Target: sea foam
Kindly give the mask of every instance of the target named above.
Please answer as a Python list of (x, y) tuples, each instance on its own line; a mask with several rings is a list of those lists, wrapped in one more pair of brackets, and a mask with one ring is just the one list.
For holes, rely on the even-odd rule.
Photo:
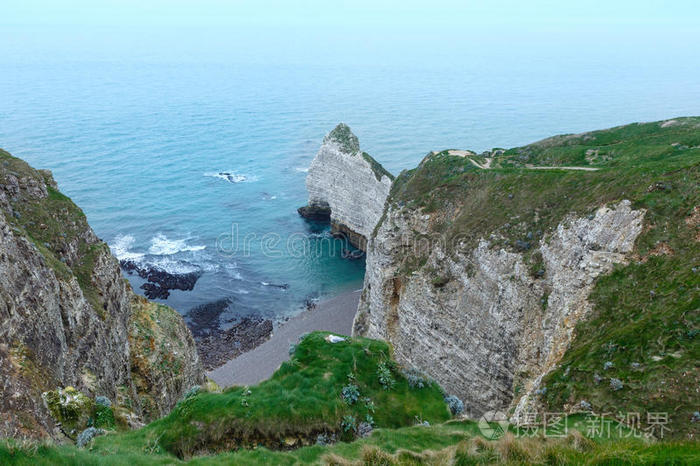
[(149, 248), (149, 253), (153, 255), (172, 255), (181, 252), (198, 251), (203, 250), (207, 247), (203, 245), (187, 245), (187, 239), (178, 239), (174, 240), (168, 239), (164, 234), (158, 234), (151, 239), (151, 245)]
[(141, 261), (145, 257), (143, 253), (134, 252), (130, 251), (135, 242), (135, 238), (130, 235), (118, 235), (110, 245), (109, 245), (112, 252), (115, 257), (120, 260), (131, 260), (137, 262)]

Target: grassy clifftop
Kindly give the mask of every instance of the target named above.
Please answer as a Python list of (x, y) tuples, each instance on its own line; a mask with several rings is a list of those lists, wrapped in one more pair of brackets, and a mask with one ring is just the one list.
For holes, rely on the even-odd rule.
[[(234, 464), (249, 465), (278, 464), (374, 464), (388, 465), (419, 464), (609, 464), (622, 457), (629, 464), (663, 462), (689, 464), (700, 459), (700, 448), (693, 442), (655, 442), (629, 436), (629, 430), (612, 422), (611, 437), (587, 432), (589, 423), (583, 415), (569, 417), (567, 432), (546, 436), (509, 427), (506, 436), (492, 441), (484, 438), (484, 432), (475, 421), (451, 420), (441, 392), (435, 384), (412, 373), (406, 374), (391, 363), (388, 345), (378, 341), (357, 338), (338, 343), (326, 342), (327, 333), (313, 333), (294, 348), (293, 359), (281, 367), (270, 380), (253, 387), (235, 387), (222, 393), (193, 391), (180, 402), (170, 415), (139, 430), (125, 433), (110, 433), (96, 438), (84, 449), (7, 440), (0, 443), (0, 463), (7, 464), (127, 465), (132, 464)], [(374, 430), (366, 438), (358, 438), (358, 425), (345, 428), (348, 417), (367, 420), (367, 414), (373, 417)], [(351, 402), (350, 390), (344, 389), (351, 385), (357, 389), (357, 401)]]
[[(417, 418), (437, 423), (449, 419), (449, 413), (438, 386), (427, 380), (423, 388), (412, 388), (391, 359), (389, 346), (383, 342), (364, 339), (355, 339), (329, 344), (324, 333), (313, 333), (302, 340), (294, 349), (291, 360), (283, 364), (271, 378), (253, 387), (233, 387), (220, 394), (203, 393), (181, 402), (170, 415), (149, 427), (149, 431), (158, 438), (164, 449), (180, 456), (187, 456), (201, 450), (214, 451), (262, 444), (272, 448), (287, 448), (315, 442), (319, 435), (351, 439), (363, 423), (383, 427), (398, 427), (415, 423)], [(388, 378), (386, 385), (379, 379), (384, 371)]]
[[(429, 154), (416, 169), (402, 172), (393, 185), (389, 201), (393, 205), (435, 214), (434, 231), (438, 234), (468, 239), (464, 247), (471, 247), (476, 240), (494, 235), (506, 246), (513, 247), (517, 240), (531, 241), (559, 223), (568, 213), (587, 215), (600, 205), (624, 199), (634, 200), (637, 207), (654, 206), (669, 196), (678, 201), (687, 201), (696, 191), (697, 172), (700, 161), (700, 116), (662, 122), (635, 124), (577, 135), (559, 136), (518, 148), (488, 152), (477, 156), (449, 155), (463, 151), (444, 151)], [(661, 207), (650, 212), (662, 218), (666, 213)]]

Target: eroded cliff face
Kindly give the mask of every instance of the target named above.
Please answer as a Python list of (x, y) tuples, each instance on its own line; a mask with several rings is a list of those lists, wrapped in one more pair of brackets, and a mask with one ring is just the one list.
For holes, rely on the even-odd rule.
[[(104, 243), (96, 237), (81, 210), (59, 191), (49, 172), (34, 170), (24, 162), (0, 150), (0, 318), (2, 322), (0, 337), (0, 412), (2, 416), (0, 436), (21, 437), (43, 437), (57, 435), (56, 426), (42, 400), (41, 393), (61, 387), (72, 386), (91, 396), (101, 395), (126, 406), (145, 420), (161, 414), (170, 409), (185, 390), (202, 381), (203, 374), (192, 338), (179, 315), (170, 308), (155, 305), (135, 295), (121, 275), (118, 263)], [(149, 383), (139, 383), (146, 376)]]
[(354, 246), (365, 250), (366, 242), (382, 214), (385, 202), (390, 190), (393, 176), (389, 173), (369, 155), (361, 151), (358, 139), (347, 125), (341, 123), (325, 137), (321, 147), (311, 164), (306, 181), (306, 186), (309, 193), (309, 207), (300, 209), (301, 214), (312, 219), (321, 219), (325, 216), (329, 216), (333, 232), (345, 234)]
[(448, 150), (429, 153), (415, 169), (404, 171), (394, 181), (381, 220), (368, 244), (366, 273), (363, 293), (354, 324), (354, 334), (389, 340), (400, 362), (426, 372), (464, 401), (467, 414), (476, 417), (487, 411), (504, 411), (515, 421), (528, 421), (547, 412), (643, 413), (669, 412), (669, 427), (676, 437), (697, 438), (697, 423), (693, 422), (698, 400), (698, 284), (700, 251), (698, 181), (700, 177), (700, 119), (692, 117), (646, 123), (638, 123), (584, 133), (557, 136), (516, 148), (486, 151)]
[(393, 344), (396, 358), (405, 365), (417, 367), (434, 378), (449, 392), (460, 396), (472, 417), (493, 410), (506, 411), (511, 403), (518, 403), (517, 415), (526, 410), (530, 394), (538, 388), (539, 379), (559, 361), (574, 335), (574, 326), (591, 309), (587, 299), (596, 277), (610, 271), (615, 263), (624, 262), (642, 228), (643, 210), (632, 210), (628, 200), (614, 205), (603, 206), (587, 218), (567, 218), (535, 246), (541, 257), (541, 270), (533, 274), (521, 253), (494, 246), (486, 239), (481, 239), (475, 248), (465, 250), (459, 240), (454, 244), (430, 244), (426, 264), (406, 276), (401, 270), (406, 256), (434, 227), (430, 215), (411, 215), (401, 208), (391, 207), (369, 244), (364, 290), (354, 325), (354, 333), (369, 337), (385, 339)]

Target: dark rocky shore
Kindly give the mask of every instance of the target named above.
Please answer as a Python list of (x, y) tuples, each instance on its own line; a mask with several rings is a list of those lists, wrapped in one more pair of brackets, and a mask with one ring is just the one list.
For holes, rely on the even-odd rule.
[(319, 222), (330, 223), (331, 219), (331, 211), (330, 207), (326, 206), (313, 205), (304, 206), (297, 209), (299, 215), (308, 220), (313, 221)]
[(170, 295), (169, 290), (174, 290), (191, 291), (200, 277), (202, 272), (193, 272), (181, 274), (173, 274), (157, 267), (145, 266), (130, 260), (121, 260), (120, 265), (123, 270), (129, 274), (137, 273), (142, 278), (148, 281), (139, 287), (144, 290), (145, 296), (150, 299), (167, 299)]
[(227, 310), (232, 301), (228, 299), (223, 299), (198, 306), (190, 310), (186, 315), (189, 327), (195, 339), (202, 364), (207, 370), (211, 370), (222, 365), (241, 354), (251, 350), (268, 340), (272, 333), (273, 325), (271, 320), (255, 316), (243, 317), (226, 330), (221, 328), (220, 316)]

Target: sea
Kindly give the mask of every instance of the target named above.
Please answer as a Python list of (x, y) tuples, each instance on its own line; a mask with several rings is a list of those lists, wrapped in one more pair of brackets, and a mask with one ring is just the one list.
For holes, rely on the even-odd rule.
[[(633, 122), (700, 114), (700, 81), (696, 62), (674, 58), (672, 54), (582, 55), (573, 52), (545, 57), (505, 53), (496, 58), (484, 53), (449, 61), (385, 63), (268, 63), (261, 59), (249, 63), (211, 58), (202, 61), (102, 59), (36, 59), (18, 54), (5, 61), (0, 76), (0, 146), (35, 167), (51, 169), (61, 189), (83, 209), (92, 227), (118, 257), (175, 273), (196, 272), (202, 274), (191, 291), (173, 290), (165, 302), (184, 314), (194, 307), (222, 299), (231, 300), (225, 319), (253, 314), (283, 320), (300, 312), (308, 303), (361, 288), (366, 263), (342, 258), (343, 243), (331, 239), (327, 227), (306, 223), (296, 212), (307, 200), (305, 176), (325, 134), (341, 121), (347, 123), (359, 138), (361, 146), (394, 174), (413, 167), (431, 150), (454, 148), (481, 151), (495, 147), (514, 147), (556, 134), (581, 132)], [(144, 280), (126, 275), (138, 293)]]

